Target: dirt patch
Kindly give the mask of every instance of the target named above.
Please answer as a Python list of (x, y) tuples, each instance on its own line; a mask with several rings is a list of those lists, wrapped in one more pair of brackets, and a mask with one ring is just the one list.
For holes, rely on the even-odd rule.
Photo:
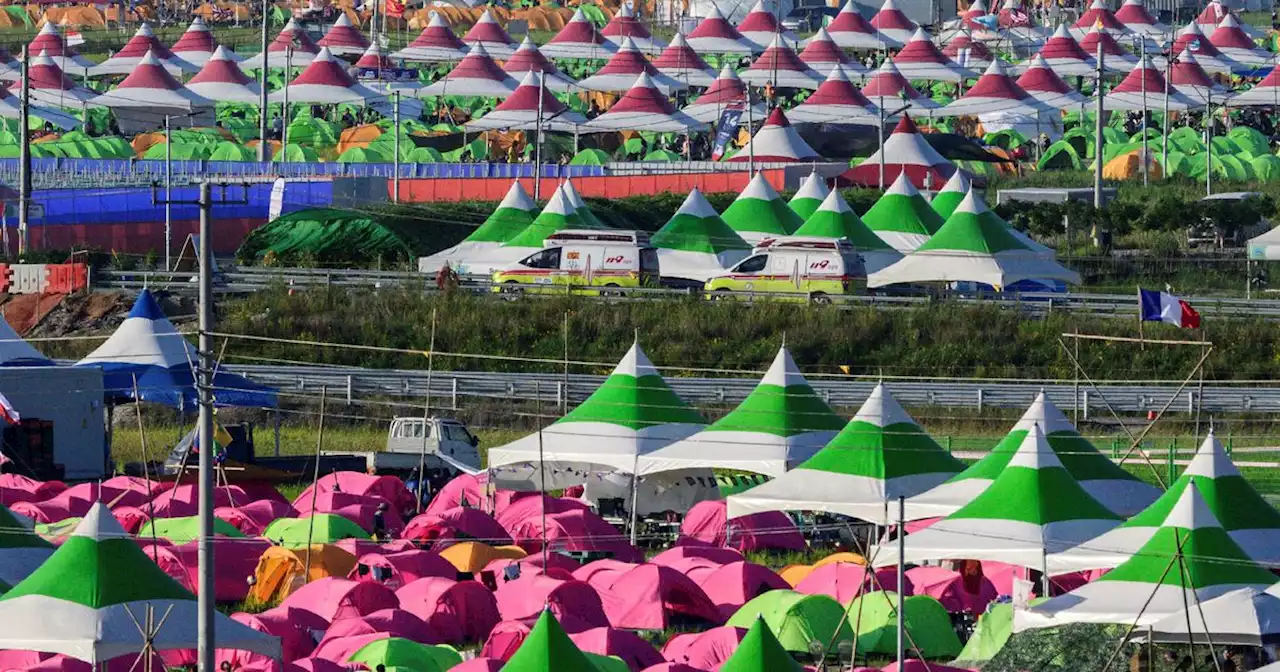
[(41, 322), (47, 315), (56, 310), (64, 299), (66, 295), (58, 294), (27, 294), (25, 295), (13, 295), (3, 303), (3, 311), (5, 319), (18, 334), (25, 335)]

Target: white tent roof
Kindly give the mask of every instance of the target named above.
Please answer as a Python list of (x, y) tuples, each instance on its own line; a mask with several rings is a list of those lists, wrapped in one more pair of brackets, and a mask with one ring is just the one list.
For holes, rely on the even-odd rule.
[(230, 57), (230, 51), (220, 45), (198, 74), (188, 81), (187, 88), (199, 95), (212, 100), (224, 102), (257, 103), (261, 100), (259, 85), (248, 77)]
[(28, 54), (35, 54), (45, 53), (63, 70), (73, 72), (78, 75), (84, 74), (95, 63), (78, 54), (75, 49), (66, 43), (66, 39), (52, 22), (46, 21), (37, 35), (28, 46)]
[(1274, 585), (1265, 590), (1252, 586), (1229, 592), (1169, 615), (1148, 627), (1146, 636), (1157, 642), (1182, 644), (1190, 639), (1199, 644), (1212, 642), (1214, 646), (1243, 646), (1260, 647), (1274, 642), (1280, 635), (1280, 593)]
[[(1061, 76), (1089, 76), (1095, 73), (1097, 67), (1093, 60), (1092, 56), (1084, 52), (1075, 37), (1073, 37), (1065, 24), (1061, 24), (1044, 44), (1038, 52), (1048, 66)], [(1023, 67), (1027, 66), (1024, 61)]]
[(577, 83), (558, 69), (553, 62), (540, 52), (537, 46), (527, 34), (516, 50), (503, 64), (503, 70), (518, 80), (523, 79), (523, 74), (530, 71), (542, 72), (544, 76), (544, 82), (548, 89), (555, 91), (568, 91), (576, 87)]
[[(81, 108), (84, 103), (92, 101), (99, 95), (92, 90), (75, 84), (64, 72), (55, 59), (42, 52), (30, 59), (28, 74), (30, 78), (29, 93), (31, 101), (36, 104), (60, 108)], [(10, 93), (20, 96), (22, 83), (20, 78), (9, 86)]]
[[(1125, 77), (1120, 84), (1109, 91), (1103, 98), (1104, 109), (1115, 110), (1141, 110), (1144, 106), (1148, 109), (1162, 109), (1165, 104), (1165, 77), (1152, 63), (1149, 57)], [(1178, 111), (1199, 107), (1198, 103), (1174, 89), (1168, 95), (1168, 109)]]
[(620, 44), (624, 38), (630, 38), (639, 49), (647, 53), (658, 54), (668, 45), (661, 40), (653, 37), (644, 23), (636, 18), (630, 2), (623, 2), (619, 10), (601, 31), (601, 35), (609, 41)]
[(328, 48), (332, 54), (340, 56), (358, 56), (364, 53), (370, 46), (370, 42), (360, 30), (354, 26), (346, 11), (341, 11), (336, 20), (321, 39), (317, 42), (317, 46)]
[[(32, 118), (51, 123), (57, 128), (68, 130), (79, 128), (82, 122), (77, 118), (56, 109), (32, 105), (29, 111)], [(17, 96), (13, 95), (8, 89), (0, 88), (0, 118), (11, 119), (21, 119), (21, 103)], [(0, 364), (5, 360), (0, 356)], [(0, 348), (1, 353), (4, 348)]]
[(759, 162), (796, 162), (819, 161), (821, 157), (800, 135), (790, 123), (781, 108), (775, 108), (763, 124), (751, 138), (745, 146), (728, 160), (736, 162), (745, 161), (750, 157)]
[(764, 0), (757, 0), (741, 21), (736, 27), (737, 31), (744, 38), (762, 47), (769, 45), (779, 35), (793, 44), (797, 41), (797, 36), (783, 26), (775, 14), (778, 7), (775, 3)]
[(1015, 83), (1033, 98), (1047, 106), (1058, 109), (1077, 109), (1088, 100), (1085, 96), (1070, 86), (1051, 68), (1040, 54), (1035, 54), (1025, 64), (1025, 70)]
[(710, 86), (716, 78), (716, 73), (687, 42), (683, 34), (677, 31), (671, 42), (653, 62), (654, 66), (662, 73), (687, 85), (703, 87)]
[(516, 44), (502, 26), (493, 16), (490, 9), (486, 8), (473, 26), (461, 39), (469, 46), (483, 45), (486, 51), (494, 57), (503, 58), (512, 54), (516, 48)]
[(918, 25), (909, 19), (906, 15), (897, 5), (896, 0), (885, 0), (878, 12), (873, 16), (870, 22), (885, 38), (897, 44), (906, 44), (918, 30)]
[(0, 366), (11, 366), (42, 365), (53, 364), (50, 360), (29, 343), (23, 339), (16, 332), (2, 316), (0, 316)]
[(503, 98), (513, 95), (519, 83), (502, 69), (489, 55), (485, 46), (474, 44), (469, 53), (442, 79), (421, 90), (418, 96), (425, 97), (452, 95), (481, 96)]
[(914, 34), (894, 57), (894, 64), (908, 80), (962, 81), (979, 76), (975, 72), (959, 66), (942, 52), (923, 28), (918, 28)]
[(846, 0), (837, 14), (825, 28), (833, 41), (840, 47), (850, 49), (882, 49), (900, 46), (900, 43), (888, 39), (873, 27), (858, 11), (853, 0)]

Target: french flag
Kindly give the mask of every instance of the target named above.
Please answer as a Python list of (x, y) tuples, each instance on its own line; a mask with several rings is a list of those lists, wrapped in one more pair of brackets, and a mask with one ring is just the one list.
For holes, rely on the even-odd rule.
[(1165, 322), (1183, 328), (1200, 328), (1201, 320), (1199, 313), (1195, 311), (1189, 303), (1166, 292), (1139, 289), (1141, 320)]

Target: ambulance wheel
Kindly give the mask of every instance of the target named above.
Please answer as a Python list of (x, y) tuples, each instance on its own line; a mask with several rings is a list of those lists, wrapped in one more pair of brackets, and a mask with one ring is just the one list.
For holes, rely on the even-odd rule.
[(831, 302), (831, 298), (823, 292), (814, 292), (810, 298), (812, 303), (819, 305), (829, 305)]
[(714, 301), (721, 301), (730, 299), (731, 290), (727, 288), (720, 288), (711, 293), (710, 298)]
[(523, 289), (517, 281), (511, 280), (507, 280), (503, 285), (501, 289), (505, 299), (511, 301), (515, 300), (523, 293)]

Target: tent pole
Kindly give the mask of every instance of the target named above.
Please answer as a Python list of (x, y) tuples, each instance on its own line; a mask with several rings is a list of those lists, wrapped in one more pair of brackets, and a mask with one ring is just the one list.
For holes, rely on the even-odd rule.
[(327, 386), (322, 386), (318, 432), (316, 447), (314, 457), (311, 505), (311, 511), (308, 515), (308, 531), (306, 555), (304, 569), (304, 581), (309, 581), (311, 565), (311, 549), (313, 538), (316, 513), (315, 509), (319, 493), (318, 482), (320, 474), (320, 460), (324, 435), (324, 424), (327, 401)]
[[(538, 103), (536, 119), (537, 124), (534, 151), (534, 173), (533, 177), (534, 191), (533, 198), (536, 203), (540, 198), (540, 187), (541, 177), (543, 124), (545, 85), (545, 73), (538, 73), (539, 88)], [(575, 143), (576, 141), (576, 129), (575, 131)]]
[(884, 104), (884, 98), (882, 95), (880, 99), (881, 105), (878, 106), (879, 121), (877, 134), (879, 162), (878, 171), (878, 187), (882, 192), (885, 188), (886, 174), (886, 162), (884, 150), (884, 126), (886, 119)]
[(1094, 194), (1094, 209), (1102, 209), (1103, 142), (1104, 107), (1103, 84), (1104, 62), (1104, 53), (1101, 39), (1097, 45), (1096, 56), (1096, 83), (1095, 90), (1096, 104), (1095, 147)]
[(638, 464), (633, 470), (631, 485), (630, 528), (629, 532), (631, 546), (637, 545), (638, 533), (638, 475), (633, 472), (638, 471)]
[(898, 603), (896, 611), (896, 620), (897, 634), (896, 651), (897, 669), (902, 670), (905, 663), (905, 618), (904, 614), (905, 606), (905, 559), (905, 496), (898, 496), (897, 574)]
[(172, 203), (170, 196), (172, 181), (172, 152), (171, 119), (169, 115), (165, 115), (165, 170), (164, 174), (165, 180), (165, 224), (164, 228), (165, 240), (165, 271), (172, 270), (171, 255), (172, 227)]
[(281, 116), (282, 122), (281, 149), (281, 161), (284, 162), (288, 159), (287, 152), (288, 136), (290, 123), (289, 114), (289, 94), (291, 70), (290, 64), (292, 57), (292, 47), (287, 47), (285, 53), (286, 53), (282, 108)]
[(1164, 75), (1165, 83), (1165, 87), (1163, 101), (1162, 105), (1163, 109), (1162, 130), (1162, 180), (1168, 179), (1169, 175), (1168, 162), (1168, 153), (1169, 149), (1168, 145), (1170, 120), (1169, 119), (1169, 100), (1170, 90), (1169, 77), (1171, 73), (1171, 66), (1174, 56), (1171, 48), (1169, 53), (1166, 58), (1166, 66)]
[(431, 389), (433, 366), (433, 360), (436, 329), (436, 311), (433, 307), (432, 316), (430, 343), (427, 355), (428, 359), (428, 368), (426, 390), (426, 398), (423, 413), (423, 439), (418, 467), (418, 473), (416, 493), (417, 504), (416, 509), (418, 513), (422, 513), (422, 502), (423, 486), (425, 479), (425, 460), (428, 446), (430, 429), (429, 425), (431, 398)]
[(30, 145), (31, 141), (30, 127), (30, 56), (28, 48), (24, 46), (21, 65), (22, 75), (19, 123), (20, 144), (18, 218), (18, 254), (19, 260), (28, 252), (29, 236), (28, 225), (32, 184), (32, 174)]
[(213, 528), (214, 514), (213, 396), (214, 368), (212, 348), (213, 313), (211, 218), (212, 200), (210, 182), (202, 181), (200, 185), (199, 304), (199, 416), (198, 435), (200, 449), (198, 459), (198, 481), (200, 536), (198, 550), (198, 657), (201, 669), (214, 670), (215, 643), (214, 620), (215, 613)]
[(268, 141), (269, 122), (268, 117), (268, 83), (269, 41), (268, 37), (269, 11), (271, 4), (268, 0), (262, 0), (262, 17), (261, 46), (262, 62), (259, 80), (260, 88), (260, 111), (259, 128), (260, 138), (258, 150), (258, 161), (267, 162), (271, 160), (271, 153)]
[[(1141, 124), (1142, 140), (1142, 155), (1141, 153), (1143, 187), (1145, 187), (1149, 185), (1147, 122), (1148, 111), (1146, 81), (1145, 77), (1141, 78), (1142, 110), (1142, 120)], [(1146, 62), (1146, 39), (1140, 39), (1140, 64)]]
[(1206, 197), (1212, 196), (1212, 158), (1213, 154), (1211, 141), (1213, 136), (1212, 121), (1211, 95), (1206, 91), (1205, 101), (1206, 107), (1204, 120), (1205, 132), (1206, 156)]
[(393, 181), (393, 201), (398, 205), (400, 201), (400, 161), (401, 141), (400, 137), (401, 123), (400, 103), (401, 101), (400, 90), (395, 90), (394, 95), (394, 155), (393, 164), (394, 168)]

